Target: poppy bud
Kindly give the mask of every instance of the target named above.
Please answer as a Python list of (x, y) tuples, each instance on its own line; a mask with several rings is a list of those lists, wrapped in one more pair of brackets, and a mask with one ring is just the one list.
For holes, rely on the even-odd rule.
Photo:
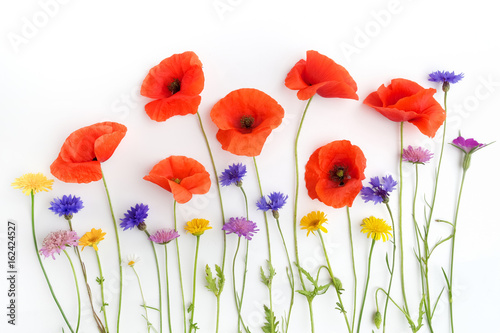
[(378, 329), (380, 329), (380, 326), (382, 322), (382, 317), (380, 312), (378, 311), (374, 314), (373, 319), (373, 321), (377, 328)]

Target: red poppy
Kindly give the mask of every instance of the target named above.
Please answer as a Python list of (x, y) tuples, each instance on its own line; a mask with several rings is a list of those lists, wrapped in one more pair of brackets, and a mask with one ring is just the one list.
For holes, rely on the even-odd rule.
[(307, 60), (302, 59), (298, 61), (288, 74), (285, 80), (286, 87), (293, 90), (298, 90), (297, 97), (301, 100), (306, 100), (311, 98), (316, 93), (323, 97), (331, 98), (335, 97), (340, 98), (346, 98), (358, 100), (357, 92), (357, 85), (346, 69), (329, 58), (313, 50), (307, 51)]
[(306, 186), (309, 196), (313, 199), (317, 199), (326, 204), (335, 208), (340, 208), (346, 206), (351, 207), (354, 200), (362, 188), (362, 181), (365, 177), (364, 172), (366, 165), (366, 159), (360, 148), (345, 140), (340, 141), (334, 141), (317, 149), (311, 156), (306, 166), (305, 176)]
[(426, 89), (412, 81), (404, 79), (393, 79), (387, 87), (381, 85), (378, 90), (372, 93), (365, 99), (363, 103), (373, 108), (387, 118), (393, 121), (398, 122), (408, 121), (418, 127), (421, 133), (430, 137), (434, 137), (437, 131), (444, 121), (446, 117), (446, 113), (439, 103), (435, 100), (433, 96), (437, 91), (432, 88)]
[(176, 115), (180, 115), (195, 114), (201, 101), (200, 94), (204, 87), (204, 76), (202, 68), (202, 64), (198, 57), (194, 52), (189, 51), (181, 54), (175, 54), (170, 57), (163, 60), (156, 66), (151, 69), (143, 82), (141, 89), (141, 95), (156, 99), (145, 106), (146, 112), (151, 119), (160, 122)]
[(174, 198), (177, 202), (182, 204), (187, 202), (191, 199), (193, 194), (204, 194), (209, 191), (211, 184), (209, 173), (205, 170), (204, 166), (195, 160), (184, 156), (171, 156), (156, 164), (149, 173), (149, 174), (142, 178), (158, 185), (173, 194)]
[(211, 119), (216, 124), (219, 129), (216, 136), (218, 140), (222, 145), (222, 149), (226, 150), (236, 155), (255, 156), (259, 155), (267, 138), (274, 128), (278, 127), (281, 123), (284, 116), (284, 109), (272, 98), (263, 92), (256, 89), (246, 88), (233, 91), (216, 103), (211, 111)]
[(57, 158), (50, 167), (51, 172), (55, 177), (64, 182), (73, 183), (87, 183), (100, 180), (102, 177), (101, 164), (110, 158), (126, 133), (127, 129), (124, 125), (112, 122), (103, 122), (81, 128), (70, 134), (64, 143)]

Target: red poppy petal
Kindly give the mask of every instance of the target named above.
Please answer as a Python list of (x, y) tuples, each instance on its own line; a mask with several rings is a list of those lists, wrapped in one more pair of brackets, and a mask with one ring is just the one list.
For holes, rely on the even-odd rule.
[(69, 183), (89, 183), (93, 181), (99, 181), (102, 177), (102, 172), (100, 164), (98, 161), (94, 161), (78, 163), (64, 161), (60, 154), (57, 159), (51, 164), (50, 169), (51, 173), (58, 179), (64, 182)]
[(181, 115), (194, 114), (198, 111), (198, 107), (201, 101), (201, 96), (187, 96), (177, 93), (170, 98), (160, 99), (151, 102), (146, 105), (145, 108), (147, 115), (153, 120), (160, 122), (164, 121), (175, 115)]
[(347, 182), (344, 186), (340, 187), (333, 186), (332, 182), (326, 179), (320, 179), (316, 185), (316, 192), (319, 200), (326, 204), (335, 208), (341, 208), (345, 206), (351, 207), (354, 200), (361, 190), (362, 188), (362, 182), (358, 180), (351, 180)]
[(174, 197), (174, 200), (181, 204), (187, 203), (192, 197), (192, 193), (182, 186), (173, 181), (169, 180), (168, 181), (172, 190), (172, 193)]
[(323, 83), (319, 83), (312, 85), (305, 87), (307, 88), (302, 89), (297, 92), (297, 97), (301, 100), (307, 100), (314, 96), (318, 90), (319, 89), (323, 86), (327, 84), (327, 82), (321, 82)]
[(319, 179), (322, 172), (319, 168), (319, 152), (321, 148), (317, 148), (310, 157), (306, 165), (305, 170), (305, 177), (304, 175), (307, 190), (309, 195), (311, 199), (317, 199), (318, 197), (316, 190), (316, 185)]
[(104, 162), (111, 157), (125, 135), (127, 130), (126, 126), (119, 124), (115, 123), (111, 126), (113, 127), (113, 132), (109, 134), (105, 134), (96, 139), (94, 146), (95, 156), (99, 162)]
[(340, 98), (344, 98), (358, 100), (359, 98), (357, 94), (356, 95), (356, 90), (351, 87), (351, 86), (344, 82), (339, 82), (333, 81), (331, 82), (327, 82), (321, 87), (317, 91), (318, 95), (327, 98), (334, 98), (332, 97)]
[(306, 65), (306, 61), (302, 59), (301, 60), (297, 62), (287, 75), (287, 76), (285, 80), (285, 86), (290, 89), (293, 90), (297, 90), (306, 88), (306, 87), (310, 85), (304, 81), (302, 77), (303, 72), (304, 73)]
[(207, 193), (210, 189), (211, 184), (209, 172), (204, 171), (182, 179), (180, 185), (186, 189), (193, 194), (203, 194)]
[(425, 89), (415, 82), (410, 80), (404, 79), (393, 79), (390, 84), (386, 87), (382, 84), (377, 91), (378, 94), (383, 103), (382, 107), (383, 106), (392, 106), (402, 99), (406, 97), (412, 96)]
[(216, 135), (217, 140), (221, 143), (223, 149), (239, 156), (259, 156), (267, 138), (271, 134), (272, 130), (271, 128), (262, 128), (258, 131), (254, 131), (251, 135), (241, 133), (237, 130), (219, 130)]

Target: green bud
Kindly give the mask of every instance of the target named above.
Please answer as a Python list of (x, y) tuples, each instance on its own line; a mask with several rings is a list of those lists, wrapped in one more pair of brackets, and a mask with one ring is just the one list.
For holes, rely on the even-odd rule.
[(466, 153), (463, 161), (463, 169), (464, 171), (468, 170), (469, 166), (470, 168), (471, 155), (473, 154), (469, 153)]
[(377, 328), (377, 329), (381, 329), (380, 328), (382, 321), (382, 317), (380, 312), (378, 311), (374, 314), (373, 319), (373, 321)]
[(139, 230), (144, 231), (147, 229), (146, 223), (144, 222), (142, 222), (138, 224), (137, 227)]
[(272, 210), (272, 214), (275, 219), (279, 219), (279, 214), (278, 210)]
[(442, 89), (444, 92), (448, 92), (450, 89), (450, 83), (448, 81), (444, 81), (443, 84)]
[(333, 280), (333, 284), (337, 291), (338, 290), (343, 290), (342, 287), (342, 283), (340, 279), (336, 277), (334, 277)]

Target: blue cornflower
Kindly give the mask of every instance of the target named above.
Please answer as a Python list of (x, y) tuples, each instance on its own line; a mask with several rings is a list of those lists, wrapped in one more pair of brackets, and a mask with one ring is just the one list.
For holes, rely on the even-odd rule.
[(242, 185), (242, 180), (243, 178), (246, 174), (246, 166), (241, 163), (237, 163), (239, 164), (233, 164), (223, 171), (219, 178), (219, 180), (222, 186), (228, 186), (232, 184), (234, 184), (237, 186), (241, 187)]
[(131, 229), (137, 226), (141, 230), (145, 230), (146, 226), (144, 222), (148, 216), (149, 206), (142, 204), (136, 204), (135, 207), (131, 207), (124, 215), (124, 218), (119, 219), (121, 220), (120, 226), (124, 230)]
[(62, 198), (56, 198), (50, 203), (51, 207), (49, 209), (59, 216), (63, 216), (67, 219), (71, 219), (73, 215), (80, 211), (83, 207), (84, 208), (82, 200), (78, 197), (71, 195), (68, 196), (64, 194)]
[(288, 200), (288, 195), (284, 195), (283, 193), (279, 192), (272, 192), (268, 197), (269, 201), (266, 201), (265, 197), (264, 196), (259, 200), (258, 200), (256, 204), (259, 210), (261, 210), (266, 211), (271, 210), (275, 218), (278, 218), (279, 216), (278, 210), (282, 208), (286, 203), (287, 198)]
[(453, 84), (459, 82), (462, 78), (463, 80), (464, 75), (463, 73), (457, 74), (455, 74), (453, 70), (453, 72), (445, 71), (436, 71), (429, 74), (429, 81), (435, 82), (439, 82), (443, 83), (443, 84), (442, 88), (445, 92), (449, 90), (450, 86), (450, 84)]
[(380, 203), (387, 203), (389, 200), (389, 193), (393, 191), (397, 185), (397, 181), (394, 180), (391, 175), (385, 176), (387, 177), (382, 177), (382, 181), (380, 181), (379, 177), (375, 177), (371, 178), (369, 183), (372, 187), (363, 187), (360, 193), (362, 198), (366, 202), (373, 201), (375, 204)]

